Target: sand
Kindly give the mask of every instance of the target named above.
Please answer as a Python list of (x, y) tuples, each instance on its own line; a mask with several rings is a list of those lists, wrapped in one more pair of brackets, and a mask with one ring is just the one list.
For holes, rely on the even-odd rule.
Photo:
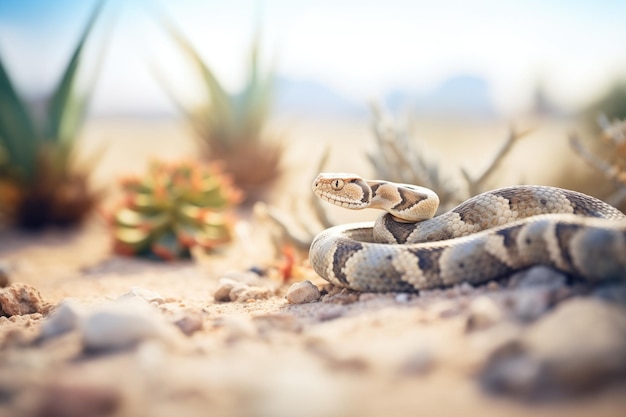
[[(0, 256), (11, 282), (34, 287), (48, 307), (37, 313), (0, 317), (0, 415), (15, 416), (208, 416), (377, 416), (381, 415), (582, 416), (622, 416), (626, 403), (624, 331), (623, 286), (592, 288), (541, 283), (528, 287), (529, 276), (475, 288), (467, 285), (415, 294), (361, 294), (328, 286), (306, 266), (305, 254), (300, 255), (293, 277), (284, 283), (275, 272), (283, 259), (274, 253), (266, 226), (249, 211), (242, 211), (236, 242), (222, 252), (172, 264), (111, 255), (108, 225), (97, 214), (76, 230), (48, 230), (38, 236), (4, 230), (0, 239)], [(87, 138), (91, 145), (117, 136), (94, 176), (95, 183), (108, 184), (114, 174), (145, 166), (144, 145), (136, 144), (132, 152), (124, 152), (119, 131), (134, 135), (169, 157), (194, 155), (190, 141), (161, 146), (171, 134), (185, 137), (184, 129), (117, 123), (92, 126)], [(133, 343), (117, 348), (90, 346), (86, 334), (91, 319), (134, 288), (136, 305), (115, 310), (128, 315), (119, 322), (119, 333), (141, 334)], [(55, 310), (69, 304), (84, 321), (63, 334), (42, 338), (42, 330)], [(367, 138), (367, 129), (356, 124), (317, 133), (346, 153), (357, 140), (340, 139), (347, 136)], [(309, 279), (322, 291), (319, 301), (292, 305), (284, 298), (291, 283)], [(214, 295), (226, 276), (249, 290), (235, 301), (216, 301)], [(315, 135), (306, 129), (290, 152), (289, 162), (304, 160)], [(282, 185), (298, 190), (311, 174), (301, 168)], [(566, 323), (591, 316), (591, 324), (581, 329)], [(289, 204), (271, 192), (272, 204), (285, 208)], [(356, 158), (348, 158), (349, 171), (364, 166)], [(600, 342), (589, 348), (580, 333)], [(248, 271), (252, 266), (269, 272), (259, 275)], [(330, 209), (335, 219), (349, 216)], [(328, 165), (337, 166), (340, 157), (333, 157)], [(593, 325), (595, 316), (607, 326)], [(549, 330), (563, 322), (562, 331)], [(143, 330), (132, 329), (137, 319)], [(313, 170), (314, 157), (306, 159)], [(534, 272), (552, 279), (548, 272)]]

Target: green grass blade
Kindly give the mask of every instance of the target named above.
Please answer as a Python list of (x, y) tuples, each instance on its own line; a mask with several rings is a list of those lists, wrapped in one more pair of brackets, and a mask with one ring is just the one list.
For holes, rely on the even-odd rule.
[(38, 138), (33, 121), (24, 103), (19, 96), (10, 79), (1, 58), (0, 59), (0, 145), (5, 150), (6, 164), (10, 166), (26, 179), (32, 178), (35, 162), (36, 152), (38, 145)]
[(76, 137), (77, 131), (83, 121), (86, 110), (87, 97), (76, 97), (74, 91), (77, 75), (85, 44), (105, 3), (105, 0), (101, 0), (96, 5), (83, 31), (70, 60), (54, 93), (50, 102), (48, 112), (48, 122), (45, 139), (61, 145), (67, 149), (71, 148), (72, 143)]
[(232, 131), (236, 126), (235, 116), (230, 96), (224, 89), (215, 76), (213, 72), (204, 62), (199, 54), (192, 45), (173, 24), (163, 18), (165, 27), (179, 47), (192, 61), (203, 78), (208, 93), (210, 98), (210, 114), (207, 116), (217, 122), (206, 124), (213, 126), (215, 131), (211, 133), (218, 137), (229, 138), (228, 132)]
[(242, 129), (242, 137), (247, 138), (254, 138), (262, 130), (264, 125), (267, 120), (273, 97), (272, 95), (274, 78), (274, 74), (273, 70), (268, 72), (266, 76), (262, 77), (259, 70), (259, 48), (260, 44), (259, 37), (260, 36), (256, 35), (250, 53), (249, 71), (248, 72), (247, 81), (238, 103), (238, 124)]

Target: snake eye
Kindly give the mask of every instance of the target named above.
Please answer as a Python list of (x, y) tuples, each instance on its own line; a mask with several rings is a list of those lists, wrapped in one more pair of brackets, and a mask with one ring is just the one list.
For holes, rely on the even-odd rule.
[(331, 186), (333, 190), (338, 190), (342, 189), (344, 185), (344, 181), (341, 179), (336, 179), (332, 181)]

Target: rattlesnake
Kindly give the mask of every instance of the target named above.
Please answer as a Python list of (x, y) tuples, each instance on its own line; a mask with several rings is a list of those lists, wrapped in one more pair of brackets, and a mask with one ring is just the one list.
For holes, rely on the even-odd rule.
[(360, 291), (394, 291), (411, 292), (463, 283), (478, 284), (503, 277), (534, 265), (545, 265), (591, 282), (626, 278), (626, 216), (611, 206), (585, 194), (553, 187), (533, 185), (509, 187), (483, 193), (471, 198), (448, 212), (433, 218), (439, 202), (435, 193), (423, 187), (380, 181), (364, 180), (356, 174), (319, 174), (312, 186), (317, 197), (334, 204), (351, 209), (376, 208), (387, 210), (375, 223), (356, 223), (332, 227), (319, 233), (310, 246), (310, 264), (320, 276), (334, 284)]

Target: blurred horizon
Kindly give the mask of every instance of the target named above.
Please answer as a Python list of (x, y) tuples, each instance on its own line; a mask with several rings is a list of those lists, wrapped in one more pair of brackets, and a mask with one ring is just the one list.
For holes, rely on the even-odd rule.
[[(190, 101), (198, 98), (197, 86), (155, 15), (164, 12), (189, 39), (229, 90), (236, 93), (243, 81), (243, 72), (255, 32), (259, 29), (264, 69), (274, 64), (277, 72), (276, 114), (366, 119), (369, 100), (379, 100), (392, 110), (407, 109), (421, 115), (445, 115), (482, 118), (508, 118), (533, 112), (539, 104), (557, 115), (579, 112), (626, 77), (626, 52), (618, 40), (626, 38), (626, 2), (605, 0), (566, 2), (514, 1), (510, 2), (445, 0), (436, 4), (419, 1), (305, 1), (265, 0), (212, 1), (182, 0), (174, 3), (142, 0), (127, 1), (107, 0), (94, 42), (101, 42), (106, 33), (110, 35), (92, 100), (90, 115), (173, 116), (178, 112), (149, 67), (153, 64), (176, 92)], [(18, 88), (30, 98), (40, 100), (53, 88), (97, 0), (19, 1), (0, 0), (0, 54)], [(98, 65), (97, 57), (88, 55), (87, 65)]]

